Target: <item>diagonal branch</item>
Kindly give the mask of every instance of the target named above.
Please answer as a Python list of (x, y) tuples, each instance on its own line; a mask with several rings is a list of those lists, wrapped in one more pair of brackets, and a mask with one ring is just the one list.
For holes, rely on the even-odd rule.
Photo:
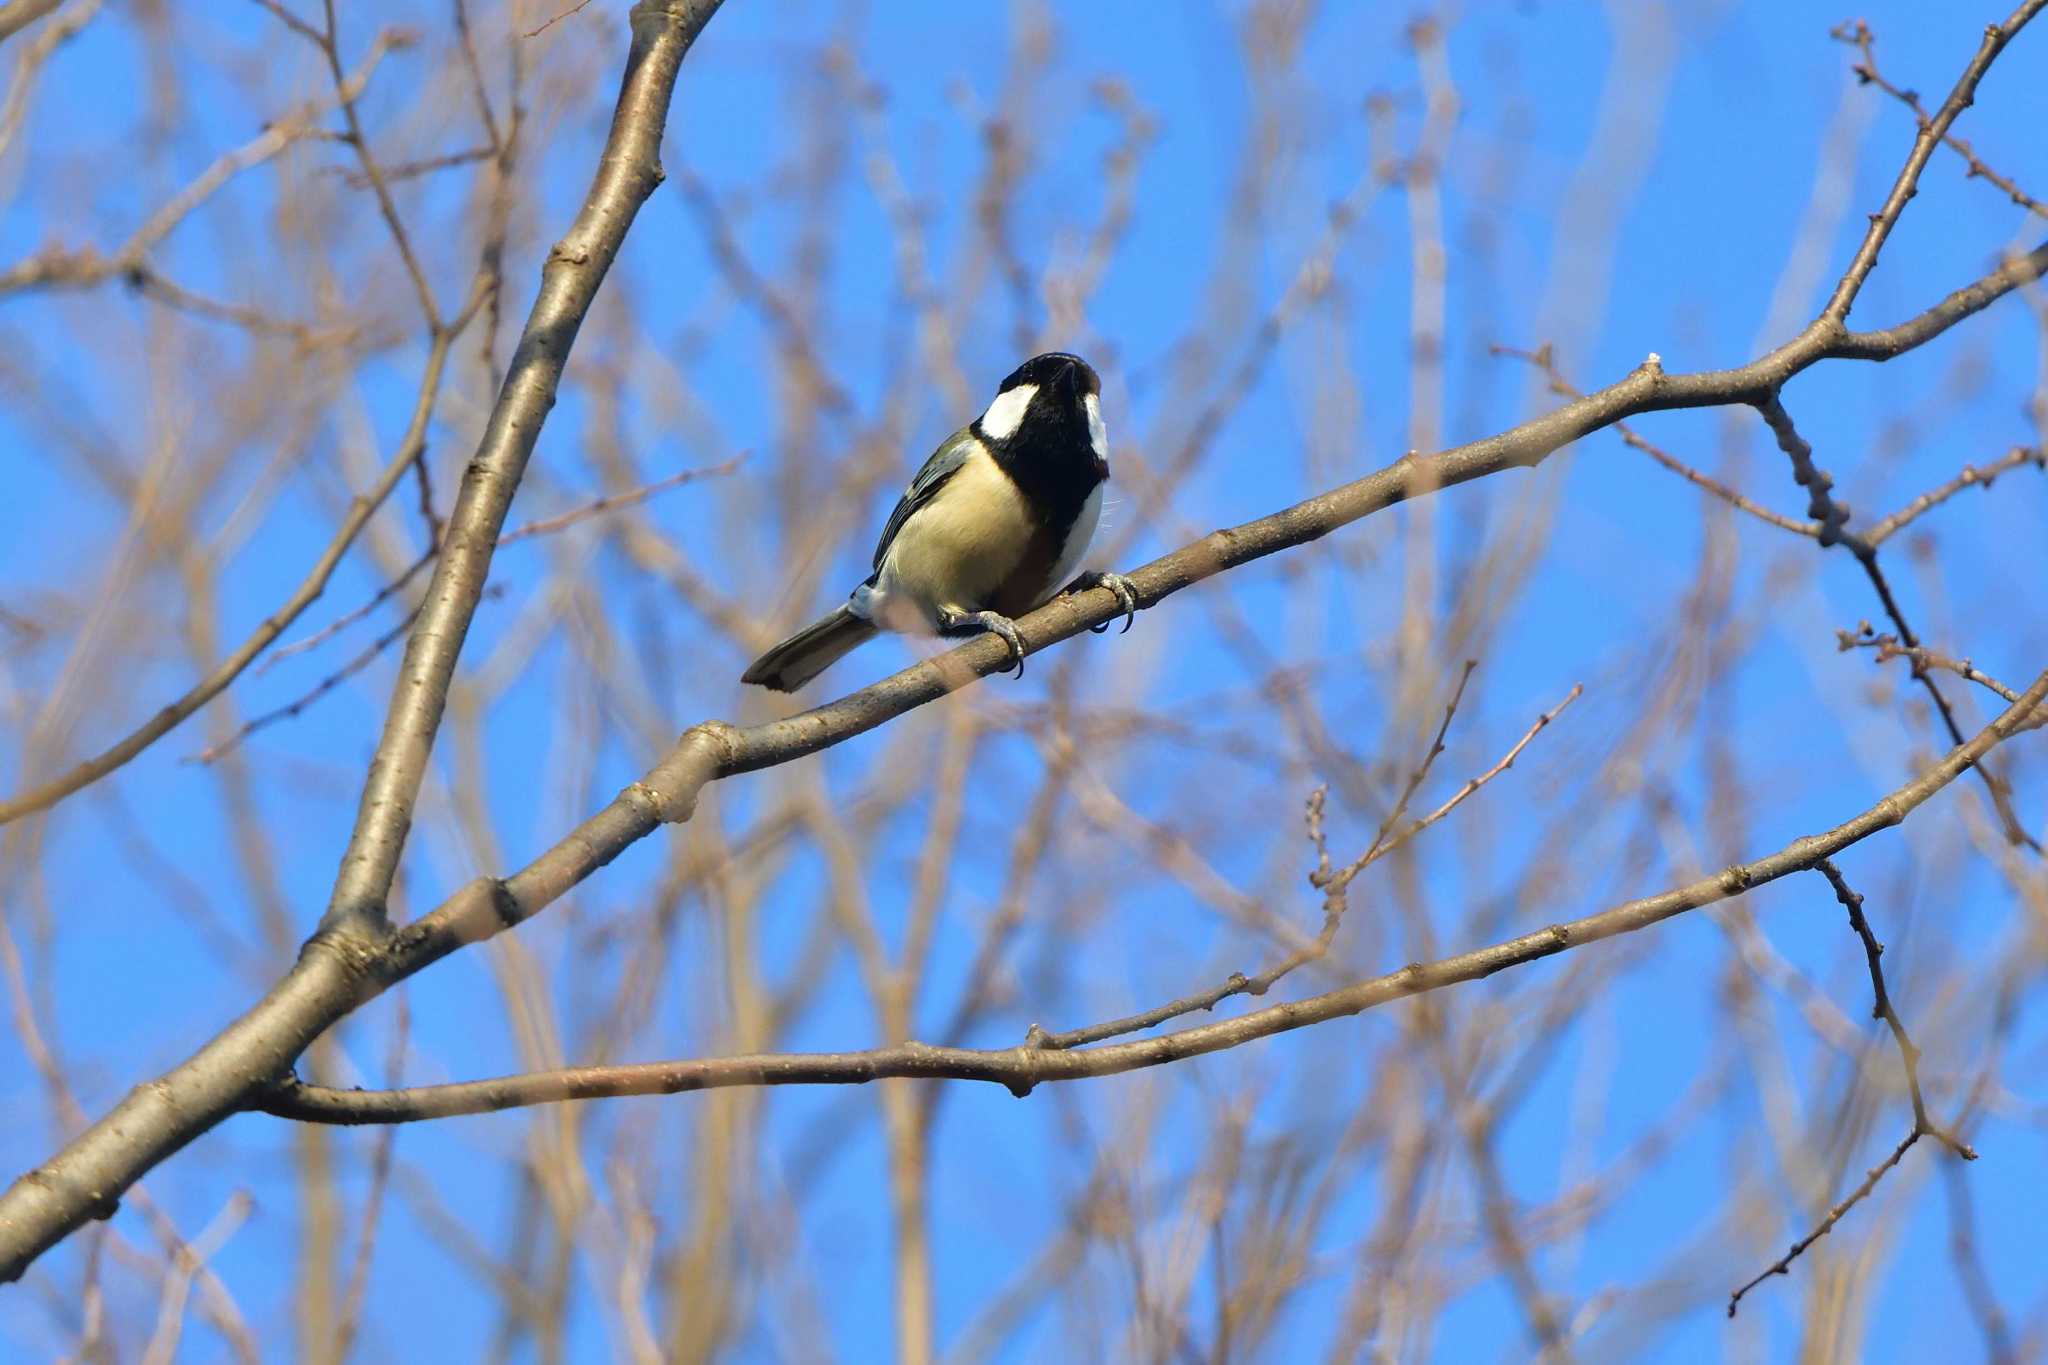
[(290, 970), (265, 996), (177, 1068), (137, 1088), (51, 1160), (24, 1175), (0, 1196), (0, 1282), (16, 1280), (41, 1253), (88, 1220), (112, 1215), (121, 1196), (148, 1170), (246, 1104), (249, 1095), (280, 1074), (325, 1030), (389, 983), (370, 970), (381, 962), (383, 902), (407, 828), (451, 673), (512, 494), (549, 408), (578, 325), (639, 207), (659, 179), (658, 150), (680, 64), (721, 0), (645, 0), (633, 10), (633, 39), (609, 136), (596, 178), (572, 228), (548, 255), (536, 303), (450, 520), (447, 543), (409, 648), (329, 914)]
[(323, 593), (335, 570), (353, 542), (425, 448), (427, 427), (437, 400), (450, 349), (482, 296), (479, 292), (456, 320), (433, 337), (406, 433), (374, 485), (353, 499), (336, 533), (292, 595), (204, 677), (112, 747), (43, 784), (0, 802), (0, 826), (45, 809), (124, 766), (224, 690)]
[(1876, 264), (1881, 249), (1908, 202), (1916, 195), (1918, 178), (1936, 147), (1942, 142), (1957, 117), (1973, 103), (1977, 86), (2008, 42), (2047, 4), (2048, 0), (2024, 0), (2002, 23), (1987, 26), (1978, 50), (1934, 116), (1921, 122), (1915, 142), (1881, 209), (1872, 218), (1861, 245), (1822, 312), (1822, 318), (1837, 323), (1845, 321), (1861, 287)]
[[(55, 287), (84, 288), (145, 266), (147, 255), (203, 204), (239, 173), (266, 163), (297, 142), (319, 132), (319, 119), (328, 105), (318, 101), (270, 125), (254, 139), (222, 155), (161, 206), (110, 255), (103, 255), (91, 246), (72, 251), (55, 245), (42, 249), (0, 273), (0, 295), (19, 290)], [(388, 30), (378, 33), (364, 59), (351, 74), (335, 68), (333, 101), (346, 109), (361, 96), (384, 55), (411, 42), (404, 33)]]
[(1773, 853), (1670, 890), (1491, 945), (1359, 982), (1303, 1000), (1276, 1004), (1243, 1016), (1133, 1042), (1064, 1050), (1032, 1046), (987, 1050), (932, 1046), (917, 1042), (860, 1052), (763, 1055), (587, 1068), (387, 1091), (339, 1090), (287, 1081), (256, 1100), (262, 1111), (304, 1121), (350, 1124), (407, 1122), (569, 1100), (783, 1084), (856, 1084), (891, 1077), (975, 1080), (1001, 1084), (1022, 1096), (1038, 1084), (1112, 1075), (1212, 1053), (1486, 976), (1624, 933), (1643, 929), (1685, 912), (1737, 896), (1759, 885), (1821, 866), (1831, 855), (1903, 820), (2018, 729), (2036, 704), (2048, 696), (2048, 672), (2043, 672), (2016, 704), (1951, 754), (1852, 819), (1817, 835), (1802, 837)]
[[(1796, 481), (1809, 492), (1808, 515), (1817, 520), (1819, 546), (1845, 545), (1856, 558), (1905, 646), (1916, 649), (1920, 642), (1905, 616), (1878, 561), (1878, 551), (1869, 539), (1845, 529), (1852, 512), (1848, 505), (1832, 497), (1832, 478), (1814, 463), (1812, 447), (1801, 435), (1776, 393), (1755, 405), (1792, 465)], [(2028, 833), (2011, 804), (2008, 785), (1987, 765), (1977, 770), (2010, 843), (2042, 852), (2040, 842)], [(1916, 666), (1912, 674), (1931, 698), (1953, 745), (1962, 743), (1962, 731), (1950, 701), (1927, 669)]]
[(460, 649), (481, 596), (504, 521), (556, 392), (577, 333), (638, 209), (660, 181), (659, 149), (677, 70), (689, 46), (720, 0), (672, 0), (669, 6), (645, 3), (634, 7), (634, 46), (600, 167), (574, 224), (548, 254), (539, 291), (475, 456), (467, 467), (400, 669), (383, 732), (368, 771), (357, 817), (322, 925), (323, 932), (357, 927), (381, 934), (387, 927), (385, 902), (402, 850)]
[(0, 42), (57, 8), (62, 0), (10, 0), (10, 3), (0, 4)]
[[(1852, 70), (1865, 84), (1873, 84), (1909, 109), (1920, 128), (1927, 129), (1932, 122), (1917, 92), (1897, 86), (1878, 70), (1874, 56), (1875, 36), (1865, 21), (1859, 19), (1833, 29), (1830, 36), (1857, 47), (1863, 58)], [(1983, 179), (2005, 193), (2013, 203), (2039, 216), (2048, 217), (2048, 207), (2026, 193), (2012, 180), (1980, 160), (1971, 144), (1950, 133), (1943, 133), (1940, 140), (1965, 160), (1967, 177)]]

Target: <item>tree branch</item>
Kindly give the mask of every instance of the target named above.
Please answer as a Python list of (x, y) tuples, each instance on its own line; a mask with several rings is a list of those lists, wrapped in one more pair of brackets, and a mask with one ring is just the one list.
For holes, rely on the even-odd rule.
[(1791, 1264), (1819, 1239), (1828, 1234), (1853, 1207), (1872, 1193), (1879, 1182), (1924, 1135), (1933, 1137), (1960, 1159), (1976, 1160), (1978, 1153), (1953, 1133), (1935, 1122), (1928, 1113), (1917, 1068), (1921, 1053), (1908, 1034), (1890, 998), (1880, 959), (1884, 950), (1862, 912), (1864, 898), (1853, 890), (1831, 860), (1824, 857), (1813, 866), (1826, 878), (1864, 948), (1873, 994), (1872, 1016), (1887, 1023), (1901, 1056), (1915, 1122), (1909, 1132), (1884, 1160), (1867, 1172), (1864, 1180), (1849, 1195), (1832, 1207), (1811, 1232), (1792, 1244), (1778, 1260), (1730, 1293), (1726, 1314), (1733, 1319), (1745, 1294), (1774, 1275), (1789, 1275)]
[(1873, 215), (1861, 245), (1822, 313), (1822, 318), (1838, 323), (1845, 320), (1864, 281), (1875, 266), (1882, 247), (1904, 209), (1917, 192), (1917, 181), (1926, 163), (1962, 111), (1974, 103), (1976, 87), (2007, 43), (2041, 10), (2048, 0), (2024, 0), (2003, 23), (1987, 26), (1979, 48), (1934, 116), (1922, 121), (1912, 149), (1881, 210)]
[(254, 1107), (274, 1115), (310, 1122), (349, 1124), (410, 1122), (576, 1099), (674, 1093), (741, 1086), (804, 1084), (856, 1084), (893, 1077), (987, 1081), (1025, 1095), (1038, 1084), (1112, 1075), (1212, 1053), (1485, 976), (1654, 924), (1792, 874), (1820, 867), (1833, 854), (1898, 823), (2014, 732), (2048, 692), (2048, 672), (2043, 672), (2016, 704), (1943, 760), (1848, 821), (1818, 835), (1803, 837), (1768, 855), (1673, 889), (1492, 945), (1348, 985), (1304, 1000), (1273, 1005), (1240, 1017), (1128, 1043), (1068, 1050), (1028, 1045), (992, 1051), (912, 1043), (860, 1052), (777, 1054), (585, 1068), (385, 1091), (339, 1090), (287, 1081), (257, 1097)]
[(222, 692), (323, 593), (342, 557), (425, 447), (427, 427), (437, 400), (450, 349), (481, 299), (478, 295), (457, 319), (432, 338), (409, 425), (395, 453), (370, 489), (352, 499), (340, 527), (292, 595), (207, 675), (113, 746), (54, 779), (0, 802), (0, 826), (45, 809), (124, 766)]
[(456, 661), (482, 592), (504, 520), (556, 392), (578, 330), (638, 210), (662, 178), (658, 155), (675, 79), (683, 55), (721, 0), (644, 1), (633, 9), (634, 42), (609, 136), (596, 176), (573, 225), (548, 254), (538, 294), (476, 454), (467, 468), (405, 655), (322, 928), (327, 931), (358, 924), (376, 934), (387, 929), (385, 902), (407, 834)]
[(514, 487), (537, 438), (578, 326), (639, 207), (659, 179), (658, 148), (680, 63), (721, 0), (645, 0), (633, 10), (633, 38), (610, 134), (597, 175), (574, 225), (548, 256), (538, 297), (451, 519), (449, 536), (407, 657), (329, 914), (288, 974), (248, 1011), (171, 1072), (130, 1092), (112, 1111), (0, 1195), (0, 1282), (16, 1280), (40, 1254), (89, 1219), (109, 1217), (123, 1193), (148, 1170), (245, 1104), (250, 1094), (286, 1072), (313, 1039), (388, 983), (372, 970), (382, 960), (377, 926), (451, 673)]

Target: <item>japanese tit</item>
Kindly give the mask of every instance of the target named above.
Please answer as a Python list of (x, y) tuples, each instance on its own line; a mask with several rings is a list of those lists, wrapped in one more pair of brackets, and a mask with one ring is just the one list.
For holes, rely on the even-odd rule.
[(1029, 359), (1004, 380), (986, 412), (944, 441), (918, 471), (887, 521), (875, 550), (872, 574), (834, 611), (766, 652), (744, 673), (742, 681), (785, 692), (796, 690), (878, 631), (954, 634), (990, 632), (1003, 637), (1022, 675), (1023, 648), (1012, 620), (1048, 600), (1062, 587), (1105, 586), (1117, 595), (1128, 629), (1137, 606), (1133, 586), (1120, 574), (1090, 574), (1075, 578), (1097, 526), (1108, 468), (1098, 375), (1086, 362), (1069, 353), (1047, 353)]

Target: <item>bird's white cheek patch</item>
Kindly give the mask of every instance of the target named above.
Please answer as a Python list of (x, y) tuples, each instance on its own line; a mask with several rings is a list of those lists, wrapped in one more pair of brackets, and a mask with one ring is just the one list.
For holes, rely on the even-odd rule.
[(1101, 416), (1098, 396), (1091, 394), (1086, 396), (1084, 402), (1087, 418), (1090, 443), (1097, 457), (1106, 460), (1108, 455), (1106, 428)]
[(1030, 402), (1037, 391), (1037, 385), (1021, 384), (998, 395), (979, 420), (983, 434), (991, 440), (1005, 440), (1015, 432), (1021, 423)]

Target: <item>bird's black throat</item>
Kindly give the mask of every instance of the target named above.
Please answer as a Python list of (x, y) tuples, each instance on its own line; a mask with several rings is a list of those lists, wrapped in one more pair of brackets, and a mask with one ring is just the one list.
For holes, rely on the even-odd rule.
[(990, 444), (992, 456), (1016, 484), (1043, 525), (1064, 534), (1074, 523), (1091, 493), (1108, 478), (1107, 462), (1097, 455), (1090, 444), (1086, 415), (1078, 401), (1067, 402), (1062, 394), (1057, 405), (1045, 403), (1043, 394), (1008, 439)]

